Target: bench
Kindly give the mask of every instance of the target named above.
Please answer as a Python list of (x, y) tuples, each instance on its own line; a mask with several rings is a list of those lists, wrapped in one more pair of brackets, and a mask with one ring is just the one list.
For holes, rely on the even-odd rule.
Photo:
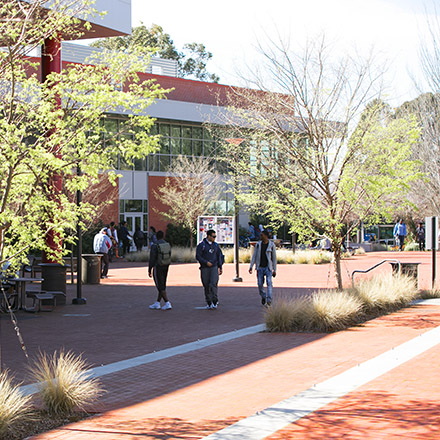
[(52, 293), (42, 292), (32, 292), (27, 295), (33, 299), (33, 307), (24, 309), (28, 312), (53, 311), (56, 305), (56, 297)]

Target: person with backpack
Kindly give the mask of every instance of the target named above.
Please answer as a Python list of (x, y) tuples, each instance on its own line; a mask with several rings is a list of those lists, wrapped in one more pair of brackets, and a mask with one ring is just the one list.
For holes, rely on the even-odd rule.
[(94, 237), (93, 245), (94, 253), (102, 255), (101, 262), (101, 278), (108, 278), (107, 273), (108, 275), (109, 263), (109, 251), (112, 246), (111, 238), (107, 234), (107, 228), (102, 228)]
[(218, 305), (218, 285), (219, 277), (222, 273), (222, 268), (224, 261), (224, 257), (219, 245), (215, 243), (216, 233), (213, 229), (207, 231), (207, 237), (198, 244), (196, 251), (196, 260), (200, 263), (201, 279), (204, 289), (206, 304), (207, 302), (206, 309), (216, 309)]
[[(158, 291), (157, 301), (150, 305), (149, 308), (153, 310), (169, 310), (173, 308), (166, 294), (166, 283), (169, 266), (171, 262), (171, 247), (169, 243), (164, 240), (164, 235), (163, 231), (158, 231), (156, 235), (157, 239), (156, 243), (151, 246), (148, 273), (150, 279), (153, 275), (156, 287)], [(161, 300), (164, 299), (164, 305), (161, 307)]]

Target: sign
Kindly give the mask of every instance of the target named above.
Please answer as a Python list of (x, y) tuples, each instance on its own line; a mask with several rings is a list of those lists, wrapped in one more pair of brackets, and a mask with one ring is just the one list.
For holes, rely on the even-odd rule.
[[(439, 230), (438, 225), (438, 217), (425, 217), (425, 250), (439, 250), (438, 241), (438, 234)], [(434, 247), (432, 246), (433, 242), (434, 238)]]
[(206, 232), (211, 229), (215, 230), (217, 235), (216, 242), (220, 244), (233, 244), (234, 240), (234, 224), (232, 216), (199, 216), (197, 226), (197, 243), (201, 242), (206, 236)]

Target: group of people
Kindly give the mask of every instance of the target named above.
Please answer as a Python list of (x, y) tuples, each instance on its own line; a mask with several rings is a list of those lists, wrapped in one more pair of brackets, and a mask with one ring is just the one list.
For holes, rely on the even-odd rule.
[[(401, 218), (395, 225), (393, 231), (393, 235), (395, 239), (399, 249), (399, 251), (403, 251), (405, 241), (407, 234), (407, 228), (405, 224)], [(418, 223), (416, 230), (415, 237), (419, 246), (419, 251), (423, 251), (425, 247), (425, 230), (422, 223)]]
[[(138, 226), (132, 236), (128, 230), (126, 221), (121, 222), (118, 229), (116, 227), (115, 222), (112, 221), (108, 226), (103, 228), (94, 236), (93, 249), (95, 253), (102, 255), (101, 262), (101, 278), (107, 278), (108, 274), (109, 264), (114, 258), (118, 259), (130, 252), (131, 244), (134, 241), (137, 251), (141, 251), (145, 243), (145, 236)], [(151, 225), (149, 237), (150, 246), (154, 244), (158, 241), (155, 228)], [(121, 255), (119, 255), (119, 251), (121, 251)]]
[[(218, 292), (219, 277), (223, 272), (224, 256), (220, 247), (216, 241), (216, 231), (211, 229), (207, 231), (206, 237), (198, 245), (196, 251), (196, 258), (200, 265), (201, 280), (204, 290), (206, 309), (215, 310), (219, 305)], [(263, 230), (260, 235), (260, 241), (256, 244), (248, 272), (252, 274), (254, 265), (256, 270), (259, 292), (263, 306), (270, 306), (272, 302), (272, 278), (276, 276), (276, 249), (274, 243), (269, 238), (268, 230)], [(157, 231), (157, 242), (153, 244), (151, 248), (148, 272), (149, 277), (153, 277), (158, 293), (157, 300), (148, 307), (153, 310), (171, 310), (172, 306), (166, 293), (166, 283), (171, 257), (171, 246), (164, 239), (163, 231)]]

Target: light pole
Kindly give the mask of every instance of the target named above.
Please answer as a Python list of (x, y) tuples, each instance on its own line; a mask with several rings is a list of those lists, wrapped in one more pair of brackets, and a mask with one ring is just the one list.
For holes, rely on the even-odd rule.
[[(239, 205), (237, 197), (237, 174), (234, 170), (234, 178), (233, 182), (234, 188), (234, 254), (235, 270), (236, 274), (232, 281), (235, 282), (242, 282), (243, 280), (239, 275)], [(241, 138), (230, 138), (225, 140), (226, 142), (238, 148), (245, 140)], [(236, 151), (234, 155), (235, 163), (237, 162), (237, 154)]]

